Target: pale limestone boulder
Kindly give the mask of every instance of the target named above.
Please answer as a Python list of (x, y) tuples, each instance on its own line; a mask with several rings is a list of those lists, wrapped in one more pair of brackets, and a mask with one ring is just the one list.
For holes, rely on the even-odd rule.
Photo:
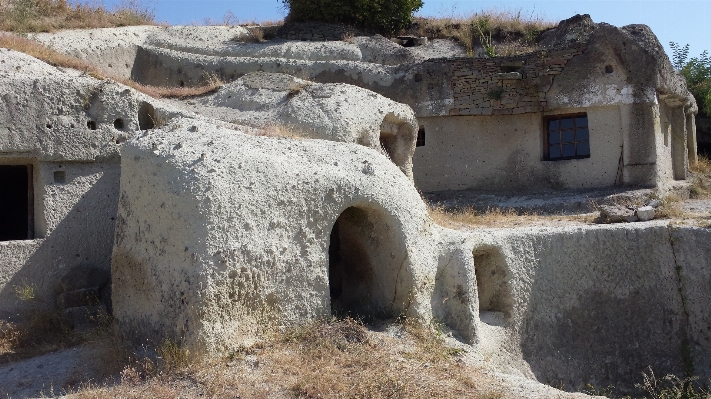
[(475, 339), (476, 306), (472, 258), (458, 254), (458, 233), (445, 233), (431, 221), (426, 207), (413, 185), (393, 163), (376, 151), (359, 145), (320, 140), (301, 140), (252, 136), (193, 120), (177, 120), (164, 129), (145, 132), (128, 141), (122, 151), (121, 190), (112, 265), (114, 316), (122, 332), (142, 342), (170, 337), (189, 347), (215, 351), (259, 337), (263, 327), (296, 324), (331, 314), (332, 309), (352, 310), (380, 317), (394, 317), (403, 313), (429, 321), (434, 316), (455, 327), (460, 335), (471, 342)]
[(651, 206), (644, 206), (644, 207), (637, 208), (635, 213), (637, 217), (638, 217), (640, 221), (648, 221), (654, 219), (655, 215), (655, 209)]
[(289, 75), (257, 72), (248, 74), (234, 82), (224, 86), (218, 92), (194, 100), (194, 110), (208, 116), (249, 126), (266, 127), (277, 124), (285, 125), (293, 129), (297, 135), (305, 137), (360, 144), (374, 149), (388, 156), (412, 180), (412, 162), (418, 130), (418, 124), (414, 113), (409, 106), (393, 101), (369, 90), (347, 84), (323, 84), (306, 81)]

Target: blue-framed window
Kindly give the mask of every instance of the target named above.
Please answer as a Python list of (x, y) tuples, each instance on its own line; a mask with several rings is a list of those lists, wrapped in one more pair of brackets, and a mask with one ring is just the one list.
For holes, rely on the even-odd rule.
[(546, 144), (546, 149), (545, 160), (560, 160), (590, 158), (590, 151), (588, 117), (584, 112), (580, 114), (548, 116), (545, 120), (546, 130), (545, 134)]

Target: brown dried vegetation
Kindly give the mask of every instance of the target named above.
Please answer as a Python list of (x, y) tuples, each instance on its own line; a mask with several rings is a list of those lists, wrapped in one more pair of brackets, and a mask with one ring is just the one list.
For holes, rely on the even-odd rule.
[(108, 336), (109, 332), (110, 317), (106, 315), (97, 320), (97, 328), (80, 332), (75, 332), (64, 317), (57, 311), (47, 311), (33, 310), (29, 318), (21, 322), (11, 322), (0, 320), (0, 365), (32, 357), (78, 345), (85, 342)]
[(85, 73), (97, 79), (110, 79), (135, 89), (154, 98), (186, 98), (198, 96), (213, 92), (224, 84), (219, 79), (210, 76), (205, 79), (207, 84), (196, 87), (159, 87), (143, 85), (128, 79), (124, 79), (107, 73), (78, 58), (58, 52), (43, 44), (14, 34), (0, 33), (0, 48), (10, 49), (30, 55), (56, 67), (76, 69)]
[(107, 10), (101, 3), (78, 2), (70, 4), (65, 0), (0, 0), (0, 30), (16, 32), (51, 32), (62, 29), (101, 28), (140, 25), (155, 25), (153, 12), (141, 6), (137, 0), (125, 0), (112, 10)]
[(575, 215), (545, 215), (530, 211), (519, 211), (509, 208), (488, 208), (483, 211), (478, 210), (473, 206), (456, 209), (448, 209), (441, 206), (437, 206), (429, 205), (429, 214), (436, 223), (449, 228), (460, 228), (469, 226), (503, 228), (518, 227), (530, 225), (539, 225), (562, 222), (592, 223), (595, 217), (591, 214)]
[(404, 319), (380, 328), (387, 328), (398, 333), (374, 332), (360, 322), (346, 318), (320, 321), (274, 334), (263, 342), (247, 347), (239, 347), (221, 359), (194, 359), (180, 367), (166, 368), (166, 362), (135, 361), (126, 366), (119, 381), (113, 384), (83, 386), (69, 398), (166, 398), (203, 396), (212, 398), (259, 397), (300, 398), (480, 398), (499, 397), (499, 393), (484, 389), (486, 378), (457, 359), (460, 352), (446, 346), (441, 332), (435, 328)]
[(522, 15), (520, 10), (517, 12), (501, 10), (487, 10), (470, 16), (433, 18), (429, 17), (417, 17), (413, 19), (413, 28), (411, 33), (420, 36), (425, 36), (431, 39), (453, 39), (464, 45), (468, 53), (472, 54), (477, 46), (491, 46), (491, 56), (508, 56), (530, 52), (537, 49), (536, 40), (539, 34), (545, 30), (555, 27), (556, 24), (539, 16), (532, 15), (528, 16)]
[(711, 160), (704, 156), (699, 156), (697, 162), (690, 166), (691, 174), (691, 179), (690, 197), (694, 199), (711, 199)]

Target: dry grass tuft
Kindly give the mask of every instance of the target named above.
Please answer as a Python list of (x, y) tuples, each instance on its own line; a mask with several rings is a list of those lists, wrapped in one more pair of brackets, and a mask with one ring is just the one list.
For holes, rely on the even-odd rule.
[(58, 52), (41, 43), (12, 34), (0, 34), (0, 48), (5, 48), (24, 53), (41, 60), (53, 66), (78, 70), (98, 79), (110, 79), (155, 98), (187, 98), (199, 96), (214, 92), (225, 84), (214, 76), (207, 77), (205, 85), (194, 87), (159, 87), (143, 85), (131, 80), (121, 78), (107, 73), (78, 58)]
[[(258, 136), (278, 138), (303, 139), (308, 137), (306, 133), (292, 126), (281, 124), (269, 124), (254, 130), (254, 135)], [(238, 122), (232, 122), (236, 124)]]
[(0, 36), (0, 47), (9, 49), (24, 53), (41, 60), (53, 66), (75, 69), (86, 73), (98, 79), (102, 79), (103, 75), (101, 71), (82, 60), (75, 57), (60, 53), (41, 43), (13, 34), (2, 33)]
[[(433, 39), (442, 38), (452, 38), (464, 45), (468, 53), (473, 54), (476, 45), (482, 45), (490, 56), (508, 56), (530, 52), (537, 50), (536, 41), (537, 37), (542, 31), (556, 26), (556, 24), (539, 16), (530, 15), (525, 17), (520, 10), (516, 12), (495, 9), (481, 12), (470, 16), (431, 18), (416, 17), (413, 21), (415, 28), (415, 34)], [(492, 38), (499, 43), (494, 45)]]
[(660, 199), (662, 204), (656, 209), (656, 214), (655, 218), (668, 218), (673, 219), (682, 218), (686, 216), (685, 212), (683, 211), (681, 207), (683, 200), (678, 194), (673, 193), (669, 193)]
[(78, 332), (74, 331), (63, 316), (57, 311), (46, 311), (34, 310), (28, 320), (14, 323), (0, 320), (0, 365), (78, 345), (88, 341), (107, 336), (111, 319), (108, 315), (104, 315), (97, 321), (96, 328)]
[(478, 372), (458, 361), (457, 352), (446, 346), (439, 331), (411, 320), (402, 320), (389, 326), (400, 331), (396, 334), (371, 332), (362, 322), (347, 318), (322, 320), (274, 334), (263, 342), (247, 347), (239, 347), (223, 358), (206, 358), (194, 360), (181, 369), (168, 371), (163, 368), (151, 369), (151, 363), (141, 364), (134, 362), (125, 368), (116, 384), (84, 386), (69, 398), (137, 398), (142, 397), (163, 398), (207, 396), (213, 398), (258, 397), (331, 398), (475, 398), (494, 397), (495, 394), (482, 388), (485, 382)]
[(141, 25), (155, 25), (153, 12), (140, 5), (139, 1), (133, 0), (125, 0), (112, 10), (108, 10), (98, 2), (75, 2), (71, 4), (66, 0), (0, 0), (0, 30), (25, 33), (26, 32), (51, 32), (63, 29), (75, 29), (102, 28)]
[(711, 160), (704, 156), (699, 156), (697, 162), (690, 166), (691, 174), (691, 180), (690, 197), (694, 199), (711, 199)]
[(703, 155), (699, 155), (697, 160), (690, 168), (692, 172), (702, 174), (708, 177), (711, 177), (711, 160), (707, 157)]
[(435, 222), (445, 227), (452, 228), (459, 228), (463, 226), (493, 227), (497, 228), (516, 227), (541, 223), (548, 223), (566, 221), (570, 222), (591, 223), (594, 221), (594, 216), (588, 215), (541, 215), (532, 211), (523, 211), (519, 212), (514, 209), (488, 208), (484, 211), (480, 211), (472, 207), (451, 210), (440, 206), (430, 206), (429, 211), (430, 215)]
[(248, 35), (235, 37), (233, 40), (234, 41), (246, 43), (262, 43), (267, 41), (264, 30), (260, 27), (251, 27), (247, 29), (249, 33)]
[(204, 80), (208, 83), (200, 86), (190, 87), (160, 87), (143, 85), (130, 80), (123, 79), (109, 78), (123, 84), (133, 88), (150, 96), (156, 98), (175, 98), (184, 99), (202, 96), (208, 94), (217, 92), (225, 83), (215, 76), (209, 76)]

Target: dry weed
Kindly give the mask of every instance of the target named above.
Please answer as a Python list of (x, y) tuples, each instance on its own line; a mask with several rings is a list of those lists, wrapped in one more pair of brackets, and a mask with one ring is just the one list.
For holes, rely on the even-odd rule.
[[(454, 39), (464, 45), (468, 53), (473, 54), (474, 48), (477, 41), (482, 45), (486, 46), (488, 41), (489, 48), (487, 52), (491, 56), (509, 56), (537, 50), (536, 41), (537, 37), (542, 31), (554, 27), (556, 24), (539, 16), (529, 15), (522, 15), (521, 11), (510, 11), (493, 9), (467, 16), (431, 18), (416, 17), (413, 24), (416, 28), (415, 34), (433, 39), (440, 38), (449, 38)], [(492, 37), (500, 44), (494, 44), (490, 41)]]
[(207, 94), (214, 93), (225, 84), (220, 79), (213, 75), (206, 78), (206, 83), (202, 85), (193, 87), (160, 87), (143, 85), (130, 80), (108, 77), (111, 79), (135, 89), (136, 90), (155, 98), (175, 98), (184, 99), (202, 96)]
[(708, 177), (711, 177), (711, 161), (708, 157), (703, 155), (699, 155), (697, 160), (690, 168), (692, 172), (696, 173), (700, 173)]
[(682, 218), (686, 215), (682, 209), (681, 204), (683, 200), (678, 194), (670, 193), (661, 198), (661, 204), (656, 210), (656, 218), (669, 218), (671, 219)]
[(690, 179), (692, 183), (690, 189), (690, 197), (696, 199), (711, 199), (711, 160), (704, 156), (699, 156), (697, 162), (690, 166), (691, 174)]
[(233, 41), (247, 43), (262, 43), (266, 41), (264, 30), (260, 27), (251, 27), (247, 29), (249, 33), (248, 35), (234, 37)]
[(204, 396), (214, 398), (258, 397), (331, 398), (468, 398), (493, 397), (483, 386), (483, 380), (477, 371), (456, 360), (457, 352), (446, 347), (440, 333), (428, 326), (418, 325), (415, 321), (403, 320), (395, 324), (402, 332), (400, 339), (385, 333), (373, 333), (361, 322), (349, 318), (322, 320), (274, 334), (263, 342), (247, 347), (240, 347), (224, 358), (208, 358), (196, 359), (181, 369), (175, 369), (169, 372), (160, 368), (153, 374), (141, 371), (141, 366), (131, 365), (123, 370), (120, 383), (109, 385), (86, 385), (70, 398), (134, 398), (145, 397), (164, 398)]
[(109, 331), (110, 317), (104, 314), (97, 322), (96, 328), (80, 332), (74, 331), (63, 316), (57, 311), (47, 311), (35, 310), (27, 320), (20, 322), (9, 322), (0, 320), (0, 364), (7, 363), (70, 347), (105, 336)]
[(532, 211), (524, 211), (520, 212), (510, 208), (504, 209), (493, 207), (488, 208), (484, 211), (479, 211), (473, 207), (467, 207), (459, 209), (450, 210), (440, 206), (429, 206), (429, 212), (432, 219), (437, 223), (445, 227), (454, 228), (459, 228), (463, 226), (496, 227), (495, 228), (517, 227), (539, 223), (566, 222), (592, 223), (595, 216), (587, 215), (541, 215)]
[(51, 32), (62, 29), (76, 29), (99, 28), (155, 24), (153, 12), (143, 7), (137, 0), (125, 0), (112, 10), (108, 10), (98, 2), (69, 2), (65, 0), (6, 0), (0, 9), (0, 30), (15, 32)]
[(81, 71), (97, 79), (110, 79), (135, 89), (154, 98), (190, 98), (214, 92), (225, 84), (215, 76), (207, 76), (205, 85), (194, 87), (159, 87), (143, 85), (128, 79), (121, 78), (105, 72), (78, 58), (58, 52), (41, 43), (12, 34), (0, 33), (0, 48), (5, 48), (24, 53), (41, 60), (55, 67), (68, 68)]
[(180, 370), (189, 365), (190, 354), (188, 350), (180, 347), (180, 345), (174, 341), (166, 338), (156, 350), (156, 352), (161, 363), (161, 368), (168, 372)]

